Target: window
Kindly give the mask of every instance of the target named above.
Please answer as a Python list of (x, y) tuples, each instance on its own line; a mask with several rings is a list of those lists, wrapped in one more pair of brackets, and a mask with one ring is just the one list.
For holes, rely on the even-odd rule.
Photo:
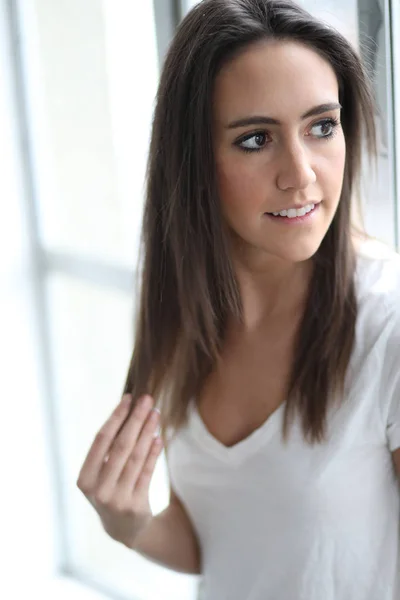
[[(27, 117), (28, 154), (35, 205), (39, 264), (37, 269), (44, 298), (48, 349), (51, 373), (50, 401), (53, 407), (59, 458), (57, 468), (59, 479), (59, 553), (61, 571), (110, 595), (138, 599), (187, 600), (195, 596), (197, 580), (157, 566), (115, 542), (104, 533), (96, 513), (76, 487), (79, 469), (96, 432), (118, 402), (132, 350), (135, 273), (143, 203), (144, 181), (154, 101), (158, 80), (158, 61), (155, 16), (151, 1), (140, 4), (140, 26), (137, 25), (138, 5), (127, 0), (121, 2), (88, 0), (51, 1), (33, 0), (29, 3), (14, 3), (21, 39), (20, 55), (23, 85), (23, 102)], [(168, 503), (168, 484), (165, 463), (161, 458), (152, 483), (150, 500), (154, 510), (159, 513)]]

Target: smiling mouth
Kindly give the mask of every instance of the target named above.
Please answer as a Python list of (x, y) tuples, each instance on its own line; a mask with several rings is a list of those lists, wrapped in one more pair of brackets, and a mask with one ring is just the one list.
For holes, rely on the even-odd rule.
[(310, 203), (298, 209), (294, 208), (287, 209), (281, 210), (283, 211), (270, 212), (264, 213), (271, 216), (287, 218), (289, 219), (303, 217), (314, 210), (315, 208), (320, 202)]
[(303, 223), (307, 223), (314, 219), (314, 215), (318, 212), (321, 202), (316, 203), (318, 204), (311, 204), (306, 206), (299, 210), (293, 209), (286, 210), (275, 213), (264, 213), (265, 217), (274, 222), (289, 225), (294, 225)]

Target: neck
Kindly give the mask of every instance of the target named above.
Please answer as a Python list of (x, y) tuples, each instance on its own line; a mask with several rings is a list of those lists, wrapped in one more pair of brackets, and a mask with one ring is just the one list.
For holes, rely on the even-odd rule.
[(234, 266), (243, 305), (243, 321), (240, 326), (245, 331), (249, 332), (255, 330), (272, 319), (283, 320), (299, 317), (299, 312), (304, 309), (308, 291), (313, 271), (313, 259), (295, 264), (275, 256), (251, 257), (242, 255), (234, 257)]

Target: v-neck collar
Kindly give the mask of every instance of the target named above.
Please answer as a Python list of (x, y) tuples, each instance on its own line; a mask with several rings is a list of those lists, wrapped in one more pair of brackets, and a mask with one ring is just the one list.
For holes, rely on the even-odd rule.
[(284, 409), (286, 402), (282, 403), (264, 422), (247, 437), (232, 446), (228, 447), (215, 438), (210, 432), (206, 426), (197, 408), (196, 399), (191, 399), (188, 409), (188, 423), (193, 436), (203, 449), (211, 453), (218, 459), (227, 463), (238, 464), (242, 462), (259, 449), (263, 445), (268, 442), (281, 426)]

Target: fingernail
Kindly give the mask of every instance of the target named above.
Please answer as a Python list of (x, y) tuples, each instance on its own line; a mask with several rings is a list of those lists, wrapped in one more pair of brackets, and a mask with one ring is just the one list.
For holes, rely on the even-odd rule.
[(151, 418), (154, 422), (159, 420), (160, 416), (160, 411), (157, 409), (152, 409), (151, 412)]

